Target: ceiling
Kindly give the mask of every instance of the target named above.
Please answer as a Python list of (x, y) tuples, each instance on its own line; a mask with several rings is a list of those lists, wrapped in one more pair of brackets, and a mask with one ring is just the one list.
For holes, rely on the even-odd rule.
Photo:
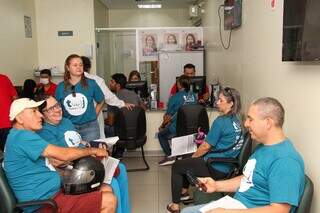
[[(138, 9), (137, 7), (136, 0), (99, 0), (104, 4), (110, 9)], [(167, 9), (187, 8), (189, 8), (189, 6), (197, 2), (197, 0), (161, 0), (162, 8)], [(151, 1), (151, 2), (155, 0), (144, 0), (143, 2)]]

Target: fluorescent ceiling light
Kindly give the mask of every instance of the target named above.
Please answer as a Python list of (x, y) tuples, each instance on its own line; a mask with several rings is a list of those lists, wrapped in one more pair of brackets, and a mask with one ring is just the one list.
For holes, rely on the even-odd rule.
[(160, 4), (138, 4), (138, 6), (137, 4), (138, 8), (149, 9), (161, 8), (163, 6)]

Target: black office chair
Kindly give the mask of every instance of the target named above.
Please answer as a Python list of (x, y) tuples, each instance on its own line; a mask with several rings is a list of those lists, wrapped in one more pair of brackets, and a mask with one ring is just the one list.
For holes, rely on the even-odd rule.
[(136, 106), (131, 111), (126, 108), (121, 108), (116, 112), (114, 128), (115, 132), (115, 135), (119, 137), (119, 141), (117, 142), (117, 146), (120, 146), (128, 150), (134, 150), (140, 147), (142, 155), (143, 160), (146, 167), (145, 168), (129, 169), (128, 172), (149, 170), (149, 166), (146, 160), (143, 147), (147, 140), (146, 131), (146, 117), (144, 109), (140, 107)]
[[(208, 158), (207, 162), (208, 166), (211, 166), (211, 164), (216, 163), (227, 163), (232, 165), (232, 169), (230, 171), (226, 176), (224, 179), (229, 179), (239, 175), (242, 171), (252, 152), (252, 140), (248, 131), (247, 131), (243, 133), (244, 137), (243, 144), (242, 146), (239, 154), (237, 158)], [(222, 193), (205, 193), (198, 190), (196, 190), (193, 195), (194, 199), (194, 203), (197, 205), (199, 204), (203, 204), (220, 198), (226, 194)]]
[(206, 109), (204, 106), (196, 104), (192, 104), (190, 105), (184, 105), (179, 108), (177, 115), (177, 127), (176, 129), (177, 133), (177, 137), (192, 134), (197, 132), (199, 127), (207, 134), (209, 130), (209, 121)]
[(314, 186), (313, 183), (310, 178), (306, 175), (305, 176), (305, 186), (304, 191), (300, 200), (299, 206), (297, 208), (295, 212), (296, 213), (309, 213), (310, 211), (313, 195), (314, 190)]
[[(0, 208), (0, 212), (6, 213), (17, 212), (22, 212), (22, 208), (26, 207), (35, 206), (49, 206), (51, 207), (51, 211), (52, 213), (56, 213), (58, 209), (56, 202), (52, 199), (33, 201), (17, 203), (16, 199), (9, 185), (3, 169), (2, 166), (3, 159), (4, 158), (0, 159), (0, 197), (1, 203)], [(1, 152), (0, 156), (2, 156)]]

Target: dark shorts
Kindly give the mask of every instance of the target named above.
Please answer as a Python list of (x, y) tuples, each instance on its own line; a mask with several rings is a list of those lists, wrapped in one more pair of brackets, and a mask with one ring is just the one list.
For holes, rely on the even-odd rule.
[[(55, 200), (58, 206), (58, 213), (99, 213), (101, 210), (102, 196), (102, 192), (100, 191), (91, 192), (78, 195), (65, 195), (63, 192), (59, 191), (61, 192), (57, 193), (53, 199)], [(47, 213), (51, 212), (49, 207), (45, 208), (41, 208), (38, 212), (43, 213)]]

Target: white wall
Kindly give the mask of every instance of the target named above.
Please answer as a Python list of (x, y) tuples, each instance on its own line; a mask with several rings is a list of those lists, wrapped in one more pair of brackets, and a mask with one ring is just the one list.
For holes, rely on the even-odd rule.
[(99, 0), (94, 0), (94, 24), (95, 28), (107, 27), (108, 25), (108, 8)]
[[(315, 185), (315, 195), (314, 193), (312, 212), (315, 213), (320, 212), (320, 192), (317, 190), (320, 186), (320, 172), (319, 168), (320, 156), (317, 151), (320, 147), (318, 136), (320, 115), (319, 107), (320, 103), (320, 86), (319, 82), (320, 76), (320, 63), (282, 62), (281, 58), (282, 50), (282, 30), (283, 8), (283, 0), (277, 1), (276, 10), (271, 10), (270, 1), (243, 1), (243, 25), (232, 33), (232, 41), (230, 50), (224, 50), (220, 47), (217, 9), (223, 1), (206, 1), (204, 18), (205, 36), (207, 43), (207, 68), (209, 79), (219, 78), (223, 84), (231, 86), (240, 90), (243, 98), (244, 105), (248, 106), (250, 102), (256, 98), (264, 96), (272, 96), (280, 100), (286, 109), (285, 130), (288, 137), (292, 139), (296, 147), (302, 155), (304, 159), (306, 167), (306, 172), (311, 178)], [(226, 33), (224, 39), (227, 39)]]
[(126, 9), (109, 9), (109, 27), (182, 27), (191, 26), (189, 19), (189, 13), (188, 9)]
[[(0, 33), (0, 66), (1, 64), (0, 72), (8, 75), (15, 85), (23, 85), (24, 80), (28, 78), (33, 78), (33, 72), (36, 67), (38, 62), (37, 59), (38, 55), (37, 46), (37, 36), (34, 0), (20, 1), (22, 0), (0, 0), (0, 15), (1, 13), (0, 24), (1, 28)], [(25, 38), (24, 21), (24, 15), (31, 17), (32, 27), (32, 38)]]
[[(94, 20), (94, 5), (93, 0), (35, 0), (36, 4), (37, 31), (38, 37), (39, 65), (49, 67), (56, 65), (58, 65), (61, 72), (64, 72), (64, 62), (67, 56), (74, 53), (81, 55), (85, 54), (85, 45), (95, 45)], [(58, 31), (73, 31), (73, 36), (68, 36), (58, 37)], [(95, 72), (95, 57), (93, 60), (93, 72)], [(95, 55), (95, 48), (93, 48), (93, 55)]]
[[(96, 74), (104, 78), (105, 76), (105, 71), (108, 64), (107, 65), (107, 60), (104, 59), (111, 57), (110, 56), (108, 51), (108, 45), (107, 40), (108, 42), (108, 36), (102, 36), (100, 32), (100, 34), (96, 32), (95, 31), (96, 42), (99, 43), (99, 48), (96, 49), (96, 53), (97, 69)], [(95, 28), (103, 28), (108, 27), (108, 8), (98, 0), (94, 0), (94, 16)]]

